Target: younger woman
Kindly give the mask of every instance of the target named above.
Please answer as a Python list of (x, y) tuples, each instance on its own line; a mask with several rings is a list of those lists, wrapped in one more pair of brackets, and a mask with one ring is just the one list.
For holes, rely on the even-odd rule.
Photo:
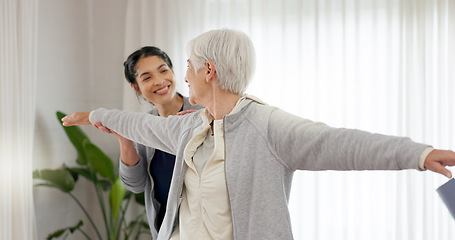
[[(120, 178), (127, 189), (135, 193), (145, 192), (145, 202), (146, 212), (153, 239), (156, 239), (157, 235), (166, 211), (168, 194), (174, 168), (175, 160), (175, 156), (165, 152), (133, 142), (111, 131), (119, 141), (121, 156), (119, 171)], [(152, 104), (153, 106), (149, 113), (153, 115), (165, 117), (176, 114), (182, 111), (201, 108), (199, 105), (193, 106), (189, 103), (187, 98), (176, 92), (176, 83), (172, 63), (168, 55), (160, 49), (155, 47), (147, 46), (136, 51), (130, 55), (124, 63), (124, 71), (126, 79), (137, 94)]]

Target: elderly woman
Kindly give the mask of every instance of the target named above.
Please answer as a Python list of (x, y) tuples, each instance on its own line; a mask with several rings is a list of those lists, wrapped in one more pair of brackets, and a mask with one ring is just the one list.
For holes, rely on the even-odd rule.
[(158, 117), (148, 114), (99, 109), (89, 113), (75, 113), (63, 119), (65, 126), (96, 123), (96, 127), (106, 131), (111, 130), (129, 139), (177, 155), (166, 213), (157, 239), (292, 239), (291, 224), (287, 205), (294, 171), (299, 170), (372, 170), (429, 169), (451, 177), (451, 172), (444, 167), (455, 163), (455, 155), (452, 151), (436, 150), (427, 145), (416, 143), (407, 138), (387, 136), (355, 130), (333, 128), (321, 123), (316, 123), (290, 114), (250, 96), (243, 94), (253, 74), (255, 59), (254, 49), (251, 40), (242, 32), (224, 29), (207, 32), (190, 41), (188, 47), (188, 67), (185, 80), (190, 88), (189, 103), (202, 105), (206, 108), (183, 116)]

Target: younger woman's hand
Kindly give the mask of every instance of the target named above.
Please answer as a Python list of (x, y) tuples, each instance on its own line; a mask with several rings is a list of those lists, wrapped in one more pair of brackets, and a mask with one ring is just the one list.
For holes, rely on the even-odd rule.
[(115, 132), (105, 127), (99, 122), (95, 122), (93, 126), (98, 129), (106, 133), (112, 134), (116, 134)]
[(119, 143), (120, 149), (120, 158), (122, 162), (128, 166), (132, 166), (136, 165), (139, 161), (139, 157), (132, 141), (126, 138), (125, 138), (113, 131), (108, 128), (104, 127), (100, 122), (95, 122), (93, 126), (102, 131), (106, 133), (113, 134), (117, 139)]
[(185, 111), (181, 111), (177, 113), (175, 114), (177, 115), (184, 115), (189, 113), (196, 112), (196, 110), (183, 110)]
[(112, 130), (109, 129), (104, 126), (99, 122), (95, 122), (93, 126), (98, 129), (106, 133), (113, 134), (118, 140), (121, 145), (122, 143), (123, 142), (127, 142), (131, 141), (118, 134)]

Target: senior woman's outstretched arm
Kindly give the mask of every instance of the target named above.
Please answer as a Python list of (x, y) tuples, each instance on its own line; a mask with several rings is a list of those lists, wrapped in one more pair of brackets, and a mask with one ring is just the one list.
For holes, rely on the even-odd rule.
[(389, 136), (352, 129), (333, 128), (325, 124), (310, 121), (277, 109), (269, 117), (269, 126), (281, 126), (279, 127), (269, 127), (268, 132), (271, 144), (276, 152), (290, 169), (315, 170), (396, 170), (407, 169), (428, 170), (442, 174), (448, 178), (452, 178), (452, 173), (446, 167), (455, 165), (455, 152), (448, 150), (437, 150), (426, 144), (417, 143), (406, 137)]
[[(455, 152), (448, 150), (441, 150), (435, 149), (428, 154), (425, 159), (424, 164), (425, 169), (442, 174), (450, 179), (452, 176), (452, 172), (445, 167), (450, 166), (455, 166)], [(67, 116), (62, 119), (64, 126), (83, 125), (91, 125), (89, 118), (89, 112), (77, 112)], [(116, 122), (120, 120), (116, 114), (110, 114), (109, 116), (110, 120)], [(123, 136), (125, 134), (121, 132), (116, 132)], [(103, 125), (96, 125), (95, 123), (95, 128)], [(290, 144), (283, 141), (288, 145)], [(298, 143), (301, 141), (295, 141)], [(134, 141), (139, 140), (138, 138)], [(127, 135), (123, 137), (128, 137)], [(148, 143), (143, 143), (146, 145)]]
[(122, 136), (135, 142), (173, 154), (177, 154), (175, 152), (182, 135), (194, 121), (196, 113), (189, 113), (183, 116), (171, 116), (166, 118), (152, 115), (147, 113), (132, 112), (116, 110), (97, 109), (91, 112), (77, 112), (65, 116), (62, 120), (64, 126), (83, 125), (93, 125), (103, 131), (112, 131)]

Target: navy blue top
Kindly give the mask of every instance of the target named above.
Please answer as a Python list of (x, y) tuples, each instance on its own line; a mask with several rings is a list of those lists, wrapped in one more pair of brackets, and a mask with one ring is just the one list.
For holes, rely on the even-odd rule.
[[(166, 210), (168, 195), (172, 178), (175, 162), (175, 156), (157, 149), (156, 149), (150, 165), (150, 173), (152, 177), (154, 184), (154, 193), (155, 199), (160, 203), (160, 207), (157, 213), (156, 219), (156, 223), (157, 229), (160, 229)], [(183, 104), (180, 110), (183, 111)]]
[(157, 229), (159, 229), (162, 223), (166, 210), (168, 195), (174, 167), (175, 163), (175, 156), (165, 152), (156, 149), (150, 165), (150, 172), (154, 182), (154, 194), (155, 198), (160, 204), (160, 208), (158, 212), (156, 217), (156, 221)]

